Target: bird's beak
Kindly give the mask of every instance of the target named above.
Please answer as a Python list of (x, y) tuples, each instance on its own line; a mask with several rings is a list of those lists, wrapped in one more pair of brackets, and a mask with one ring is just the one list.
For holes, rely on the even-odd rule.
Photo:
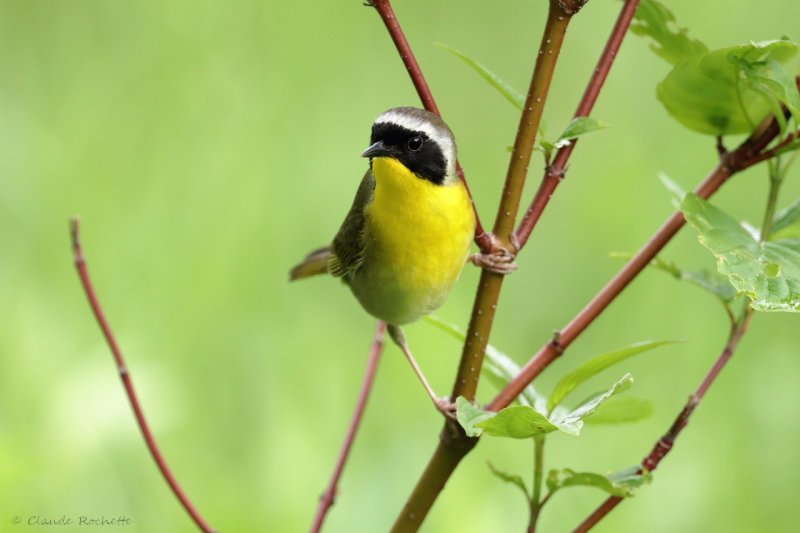
[(377, 141), (361, 153), (361, 157), (369, 157), (369, 158), (385, 156), (391, 156), (395, 155), (395, 150), (388, 146), (382, 141)]

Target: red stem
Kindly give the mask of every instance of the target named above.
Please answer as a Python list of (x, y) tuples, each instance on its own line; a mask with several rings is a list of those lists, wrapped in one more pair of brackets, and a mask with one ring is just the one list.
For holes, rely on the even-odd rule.
[[(741, 338), (746, 331), (752, 316), (752, 310), (748, 309), (742, 321), (739, 325), (732, 328), (725, 346), (721, 353), (696, 391), (689, 399), (674, 421), (667, 433), (658, 440), (650, 452), (641, 462), (642, 471), (652, 472), (673, 447), (675, 440), (688, 423), (689, 419), (709, 388), (733, 354)], [(588, 517), (575, 529), (572, 533), (585, 533), (593, 527), (617, 506), (624, 499), (619, 497), (609, 497)]]
[[(552, 339), (543, 345), (521, 370), (519, 374), (488, 404), (487, 409), (496, 411), (509, 405), (523, 389), (561, 354), (605, 309), (650, 262), (686, 222), (680, 211), (675, 211), (653, 236), (582, 310)], [(732, 175), (759, 162), (758, 155), (778, 134), (777, 122), (772, 116), (764, 120), (756, 131), (735, 150), (724, 154), (719, 163), (694, 191), (701, 197), (707, 199)]]
[[(601, 90), (609, 72), (636, 10), (640, 0), (626, 0), (614, 26), (608, 40), (574, 114), (575, 118), (589, 116)], [(578, 139), (574, 139), (564, 147), (558, 150), (552, 163), (546, 169), (540, 185), (528, 209), (522, 219), (515, 233), (520, 249), (524, 246), (550, 199), (555, 189), (564, 177), (569, 159)]]
[(321, 496), (319, 505), (310, 531), (316, 533), (320, 531), (323, 522), (330, 507), (334, 504), (337, 491), (337, 485), (348, 457), (370, 393), (381, 352), (386, 325), (383, 321), (378, 321), (373, 341), (370, 350), (364, 377), (359, 393), (355, 410), (353, 414), (331, 478), (325, 491)]
[[(371, 0), (371, 4), (377, 11), (384, 23), (408, 72), (412, 82), (425, 109), (437, 115), (441, 115), (422, 72), (395, 15), (389, 0)], [(475, 216), (476, 224), (474, 240), (482, 253), (489, 253), (493, 251), (495, 243), (491, 235), (487, 234), (482, 225), (462, 168), (457, 160), (456, 165), (458, 175), (468, 192)]]
[(145, 418), (134, 389), (132, 381), (120, 349), (98, 301), (90, 279), (79, 239), (79, 222), (78, 218), (71, 218), (70, 223), (70, 231), (74, 263), (84, 290), (96, 319), (100, 327), (115, 360), (120, 377), (137, 422), (148, 448), (160, 471), (175, 495), (197, 525), (203, 532), (210, 533), (214, 531), (204, 520), (191, 503), (181, 488), (168, 467), (159, 450)]

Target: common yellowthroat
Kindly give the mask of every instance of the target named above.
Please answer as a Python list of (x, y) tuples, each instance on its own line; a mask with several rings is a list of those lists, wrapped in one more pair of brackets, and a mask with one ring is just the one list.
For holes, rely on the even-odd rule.
[(475, 219), (470, 197), (456, 170), (456, 146), (453, 134), (441, 118), (425, 110), (409, 107), (391, 108), (378, 116), (372, 127), (370, 145), (361, 155), (370, 159), (370, 166), (362, 180), (352, 205), (331, 245), (313, 251), (289, 272), (291, 280), (327, 273), (344, 281), (367, 312), (386, 323), (391, 336), (406, 356), (438, 409), (445, 413), (452, 408), (449, 401), (436, 396), (414, 360), (400, 327), (416, 320), (441, 306), (465, 264), (475, 228)]

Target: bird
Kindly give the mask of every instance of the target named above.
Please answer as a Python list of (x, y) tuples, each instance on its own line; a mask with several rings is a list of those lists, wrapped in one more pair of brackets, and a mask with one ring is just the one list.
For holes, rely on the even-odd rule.
[(422, 109), (411, 107), (394, 107), (380, 114), (372, 124), (370, 144), (360, 155), (369, 159), (369, 167), (360, 183), (351, 207), (330, 245), (312, 251), (290, 271), (290, 281), (325, 273), (341, 279), (368, 313), (387, 324), (387, 332), (406, 357), (438, 410), (451, 417), (454, 408), (451, 399), (436, 396), (412, 354), (401, 328), (432, 312), (443, 304), (467, 261), (476, 223), (472, 201), (466, 186), (457, 173), (457, 149), (453, 132), (438, 115)]

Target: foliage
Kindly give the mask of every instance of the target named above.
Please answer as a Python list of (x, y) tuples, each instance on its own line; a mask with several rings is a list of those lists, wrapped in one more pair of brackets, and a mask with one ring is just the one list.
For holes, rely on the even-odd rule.
[[(716, 258), (719, 272), (727, 277), (734, 288), (749, 299), (752, 308), (762, 311), (800, 311), (800, 238), (792, 237), (762, 242), (728, 214), (691, 192), (686, 195), (680, 207), (687, 220), (699, 232), (699, 240)], [(793, 223), (785, 222), (793, 217), (791, 210), (780, 214), (781, 229), (789, 228)]]
[(674, 66), (683, 60), (706, 53), (709, 49), (700, 41), (688, 36), (688, 30), (677, 26), (675, 17), (671, 11), (661, 3), (654, 0), (641, 0), (634, 16), (634, 21), (629, 30), (635, 34), (648, 37), (655, 41), (651, 46), (652, 50), (659, 56)]
[(570, 469), (552, 469), (548, 474), (546, 484), (551, 495), (563, 488), (582, 486), (596, 488), (610, 495), (620, 497), (631, 497), (640, 486), (651, 481), (653, 476), (649, 473), (641, 473), (641, 467), (637, 466), (607, 475), (587, 472), (576, 472)]
[[(570, 144), (570, 142), (585, 134), (593, 132), (607, 127), (605, 123), (593, 117), (575, 117), (570, 122), (559, 137), (553, 141), (548, 141), (545, 137), (544, 127), (540, 126), (539, 135), (535, 143), (534, 149), (543, 152), (545, 159), (548, 164), (554, 151)], [(518, 110), (522, 110), (525, 102), (524, 96), (496, 74), (481, 63), (463, 52), (442, 43), (435, 43), (451, 53), (466, 63), (471, 69), (477, 73)], [(507, 148), (510, 152), (513, 147)]]
[(725, 135), (751, 132), (760, 119), (770, 112), (777, 117), (785, 131), (786, 125), (781, 108), (783, 103), (795, 117), (800, 109), (800, 97), (792, 76), (785, 69), (783, 64), (795, 55), (799, 46), (788, 39), (750, 43), (721, 49), (690, 57), (679, 62), (658, 86), (657, 97), (673, 117), (687, 127), (696, 131), (713, 135)]

